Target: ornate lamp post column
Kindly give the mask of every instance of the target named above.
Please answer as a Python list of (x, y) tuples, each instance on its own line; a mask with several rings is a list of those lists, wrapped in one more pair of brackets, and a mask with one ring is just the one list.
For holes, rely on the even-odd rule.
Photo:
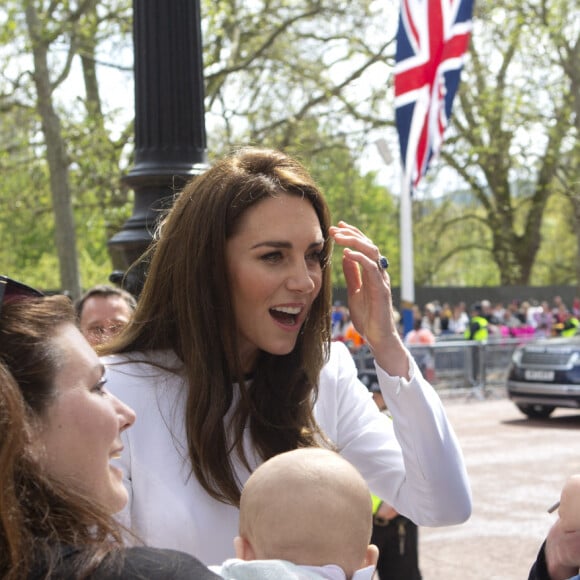
[[(134, 40), (135, 110), (135, 165), (123, 179), (135, 192), (133, 214), (118, 232), (109, 241), (109, 248), (115, 262), (125, 270), (139, 259), (150, 243), (160, 209), (171, 203), (173, 196), (189, 180), (207, 169), (207, 154), (204, 109), (204, 94), (200, 8), (200, 0), (133, 0), (134, 17), (133, 32)], [(141, 262), (130, 269), (123, 284), (130, 291), (138, 295), (143, 285), (145, 264)], [(115, 271), (110, 278), (116, 281), (122, 276)]]

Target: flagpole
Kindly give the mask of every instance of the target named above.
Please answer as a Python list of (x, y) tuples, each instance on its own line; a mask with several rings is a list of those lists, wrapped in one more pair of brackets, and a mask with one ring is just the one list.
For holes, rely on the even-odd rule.
[(401, 0), (397, 33), (394, 76), (396, 123), (399, 136), (403, 172), (400, 203), (401, 307), (404, 334), (413, 328), (414, 279), (412, 216), (412, 195), (420, 180), (426, 172), (431, 158), (439, 152), (443, 139), (443, 134), (451, 113), (451, 106), (458, 82), (472, 27), (473, 0), (457, 0), (453, 2), (438, 0)]
[(403, 337), (412, 330), (414, 325), (414, 317), (413, 310), (415, 302), (414, 272), (413, 233), (412, 208), (412, 184), (413, 168), (420, 172), (420, 168), (416, 167), (415, 155), (418, 147), (421, 130), (426, 121), (428, 113), (429, 92), (421, 89), (417, 96), (408, 136), (407, 157), (402, 168), (402, 178), (400, 200), (400, 236), (401, 276), (401, 301), (400, 305), (403, 325)]
[(400, 267), (401, 277), (401, 283), (400, 306), (402, 319), (403, 333), (404, 336), (413, 329), (413, 309), (415, 300), (414, 281), (413, 233), (412, 218), (411, 191), (410, 180), (403, 170), (400, 198), (400, 255), (401, 263)]
[[(413, 327), (414, 284), (412, 223), (410, 180), (403, 170), (403, 177), (399, 217), (400, 223), (401, 293), (400, 309), (401, 313), (403, 330), (405, 336)], [(385, 165), (390, 165), (393, 160), (389, 145), (383, 137), (374, 142)]]

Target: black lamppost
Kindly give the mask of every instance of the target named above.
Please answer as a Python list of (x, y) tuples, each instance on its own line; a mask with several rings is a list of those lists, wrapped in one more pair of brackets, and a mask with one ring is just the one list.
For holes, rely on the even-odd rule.
[[(135, 81), (135, 165), (123, 179), (135, 192), (133, 214), (122, 227), (109, 241), (109, 248), (115, 262), (125, 271), (138, 260), (150, 244), (160, 210), (169, 203), (186, 182), (207, 169), (207, 151), (204, 112), (204, 90), (200, 6), (200, 0), (133, 0), (134, 69)], [(143, 285), (146, 265), (142, 261), (128, 270), (123, 285), (131, 292), (138, 295)], [(113, 281), (120, 281), (122, 274), (115, 272), (110, 276)]]

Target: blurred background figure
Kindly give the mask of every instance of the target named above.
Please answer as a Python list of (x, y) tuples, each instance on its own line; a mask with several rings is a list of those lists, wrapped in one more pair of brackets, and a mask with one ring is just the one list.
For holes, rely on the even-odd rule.
[(571, 313), (567, 312), (561, 321), (555, 323), (552, 328), (552, 334), (556, 336), (568, 337), (577, 335), (580, 328), (580, 320)]
[(405, 337), (404, 341), (406, 345), (431, 345), (436, 342), (436, 338), (432, 331), (427, 327), (423, 327), (421, 319), (414, 319), (414, 328)]
[[(374, 580), (421, 580), (422, 576), (419, 567), (419, 528), (412, 520), (400, 514), (393, 508), (377, 496), (371, 494), (373, 510), (373, 523), (371, 543), (380, 550)], [(367, 386), (378, 408), (388, 416), (390, 415), (377, 382)]]
[(469, 324), (469, 317), (466, 311), (466, 306), (465, 302), (458, 302), (453, 308), (452, 314), (451, 318), (449, 322), (449, 330), (454, 334), (463, 335)]
[(440, 335), (449, 335), (454, 333), (450, 328), (450, 322), (452, 318), (453, 314), (452, 308), (448, 302), (444, 302), (441, 307), (439, 316), (440, 322)]
[(129, 292), (113, 286), (105, 285), (97, 285), (87, 290), (75, 305), (79, 328), (81, 332), (94, 348), (107, 342), (124, 328), (130, 320), (136, 306), (136, 300)]
[(564, 323), (568, 315), (568, 309), (566, 305), (560, 296), (555, 296), (553, 300), (552, 314), (553, 314), (555, 324), (556, 323)]
[(553, 315), (549, 305), (548, 301), (542, 301), (541, 306), (541, 311), (536, 313), (536, 336), (540, 337), (546, 337), (551, 335), (551, 331), (554, 323)]
[(472, 367), (471, 372), (473, 385), (480, 385), (483, 377), (483, 356), (480, 350), (480, 345), (487, 342), (489, 335), (489, 322), (485, 316), (483, 307), (481, 303), (476, 303), (471, 306), (469, 326), (465, 331), (464, 336), (467, 340), (476, 342), (471, 348), (471, 361)]
[(426, 329), (430, 330), (432, 334), (436, 336), (441, 333), (441, 329), (440, 312), (441, 308), (439, 304), (436, 301), (425, 304), (423, 312), (421, 326)]
[(347, 308), (339, 301), (335, 301), (332, 308), (332, 316), (331, 320), (332, 328), (332, 336), (333, 340), (342, 340), (347, 317)]
[(350, 312), (345, 309), (345, 315), (342, 339), (352, 353), (357, 352), (365, 343), (365, 339), (356, 329), (350, 317)]

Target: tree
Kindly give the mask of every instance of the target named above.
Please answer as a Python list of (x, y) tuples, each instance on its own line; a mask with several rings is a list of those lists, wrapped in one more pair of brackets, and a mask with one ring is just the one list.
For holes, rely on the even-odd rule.
[[(55, 230), (62, 288), (68, 290), (75, 299), (80, 295), (80, 277), (78, 269), (76, 238), (72, 205), (72, 196), (68, 174), (68, 158), (62, 132), (60, 120), (53, 103), (52, 96), (57, 81), (52, 81), (49, 66), (48, 50), (54, 36), (48, 34), (42, 27), (37, 8), (32, 0), (24, 1), (26, 22), (34, 64), (33, 79), (37, 95), (37, 108), (41, 123), (46, 145), (46, 155), (49, 168), (53, 207), (56, 225)], [(71, 66), (67, 59), (65, 67)]]
[[(314, 118), (325, 139), (359, 139), (371, 128), (385, 122), (378, 112), (383, 101), (386, 88), (384, 82), (376, 82), (375, 78), (387, 78), (389, 69), (387, 64), (393, 43), (392, 35), (385, 34), (385, 23), (381, 21), (370, 0), (359, 0), (343, 4), (328, 0), (267, 0), (240, 3), (233, 0), (211, 1), (204, 2), (205, 25), (204, 30), (207, 120), (211, 128), (209, 132), (210, 152), (219, 154), (241, 143), (251, 143), (301, 151), (305, 156), (327, 145), (313, 132), (307, 135), (302, 127)], [(348, 142), (352, 150), (357, 150), (357, 143)]]
[[(350, 87), (364, 79), (375, 65), (385, 67), (385, 50), (389, 42), (383, 35), (374, 47), (366, 40), (373, 17), (370, 0), (357, 0), (344, 9), (329, 0), (268, 0), (242, 4), (228, 0), (203, 2), (208, 114), (212, 155), (218, 155), (243, 141), (292, 150), (309, 159), (316, 153), (348, 138), (350, 148), (374, 121), (369, 116), (376, 104), (376, 96), (355, 97)], [(43, 137), (39, 143), (38, 132), (31, 128), (27, 142), (47, 160), (55, 219), (54, 231), (61, 270), (61, 287), (78, 294), (75, 244), (80, 240), (80, 256), (98, 260), (102, 253), (93, 242), (98, 231), (100, 248), (106, 248), (107, 215), (117, 219), (126, 210), (129, 193), (118, 181), (130, 159), (123, 155), (130, 133), (126, 125), (115, 139), (103, 107), (97, 67), (119, 47), (130, 46), (130, 3), (126, 0), (83, 0), (48, 3), (29, 0), (23, 6), (10, 0), (1, 9), (9, 26), (1, 46), (14, 63), (22, 68), (17, 72), (5, 68), (6, 96), (14, 106), (37, 111)], [(71, 99), (65, 92), (75, 68), (83, 73), (84, 95), (75, 89)], [(25, 72), (28, 55), (33, 55), (33, 84), (29, 83)], [(318, 133), (305, 130), (315, 118)], [(29, 45), (16, 47), (20, 38), (29, 38)], [(355, 69), (346, 62), (357, 62)]]
[[(386, 82), (393, 51), (393, 33), (385, 33), (384, 14), (376, 13), (375, 3), (364, 0), (342, 4), (329, 0), (268, 0), (240, 4), (231, 0), (204, 3), (205, 24), (204, 33), (207, 119), (211, 128), (209, 132), (210, 153), (219, 155), (241, 143), (249, 143), (282, 149), (301, 158), (317, 179), (327, 196), (334, 219), (343, 219), (361, 228), (387, 253), (393, 265), (390, 270), (393, 280), (399, 277), (397, 212), (390, 194), (376, 184), (374, 174), (362, 175), (357, 167), (357, 153), (361, 151), (372, 128), (384, 125), (386, 119), (380, 114), (385, 102)], [(334, 284), (344, 285), (341, 268), (333, 268)], [(339, 264), (341, 252), (336, 250), (332, 261)]]
[[(6, 112), (12, 114), (16, 111), (36, 111), (40, 132), (29, 114), (28, 150), (40, 164), (40, 157), (46, 160), (48, 181), (50, 185), (54, 226), (48, 226), (54, 234), (58, 261), (54, 265), (60, 270), (60, 278), (55, 286), (68, 291), (74, 298), (80, 294), (80, 278), (75, 221), (75, 208), (94, 204), (90, 199), (96, 184), (108, 186), (113, 192), (119, 191), (118, 178), (122, 146), (127, 142), (127, 131), (123, 132), (115, 142), (105, 128), (106, 117), (101, 106), (96, 73), (96, 50), (105, 37), (110, 44), (111, 21), (115, 23), (126, 39), (128, 30), (126, 26), (127, 2), (113, 2), (115, 10), (105, 2), (90, 0), (46, 4), (37, 0), (27, 0), (23, 5), (8, 1), (3, 8), (7, 24), (2, 41), (4, 53), (12, 51), (10, 66), (4, 66), (2, 93)], [(79, 101), (65, 97), (71, 74), (78, 60), (82, 69), (85, 86), (84, 112), (75, 106)], [(79, 150), (83, 134), (90, 137)], [(28, 40), (26, 46), (19, 46), (20, 37)], [(28, 62), (30, 66), (32, 83), (28, 82)], [(6, 165), (17, 171), (17, 167), (7, 160)], [(42, 243), (44, 252), (50, 249), (50, 244)], [(105, 171), (98, 171), (105, 168), (105, 159), (110, 162)], [(127, 198), (127, 192), (123, 191), (123, 204)], [(104, 236), (100, 246), (106, 248)], [(43, 280), (43, 285), (49, 283), (50, 278)], [(103, 201), (112, 196), (102, 195)]]
[[(576, 196), (578, 179), (578, 29), (568, 17), (578, 0), (511, 0), (499, 4), (484, 0), (476, 4), (473, 50), (465, 69), (441, 160), (460, 175), (467, 186), (458, 188), (458, 197), (439, 203), (415, 199), (416, 281), (445, 284), (446, 279), (468, 280), (462, 264), (495, 263), (497, 272), (488, 269), (472, 277), (484, 283), (524, 284), (546, 270), (534, 266), (542, 250), (543, 217), (553, 192)], [(243, 143), (279, 147), (302, 158), (328, 193), (333, 213), (365, 228), (391, 258), (393, 276), (397, 276), (398, 226), (390, 197), (356, 169), (359, 153), (379, 128), (386, 132), (393, 124), (388, 80), (393, 60), (397, 3), (392, 2), (392, 18), (372, 0), (356, 0), (345, 5), (328, 0), (260, 0), (249, 2), (204, 0), (202, 4), (208, 140), (211, 158)], [(50, 233), (69, 251), (72, 245), (60, 239), (71, 228), (68, 207), (74, 212), (83, 280), (98, 281), (111, 268), (106, 242), (128, 216), (131, 193), (119, 180), (131, 163), (131, 122), (104, 103), (103, 71), (132, 64), (116, 58), (131, 47), (131, 3), (127, 0), (62, 0), (55, 2), (5, 0), (0, 11), (0, 81), (0, 160), (5, 182), (2, 196), (10, 199), (16, 214), (7, 219), (13, 238), (25, 240), (30, 247), (11, 256), (18, 269), (26, 271), (27, 280), (58, 266)], [(57, 223), (50, 214), (64, 200)], [(22, 176), (23, 166), (30, 170), (29, 188)], [(132, 108), (133, 98), (130, 83), (126, 98)]]
[[(500, 273), (500, 283), (504, 285), (528, 284), (541, 242), (541, 223), (548, 199), (556, 189), (555, 178), (567, 159), (576, 155), (572, 145), (577, 139), (571, 106), (576, 84), (562, 72), (578, 60), (577, 50), (562, 50), (551, 31), (560, 30), (570, 35), (566, 40), (568, 49), (578, 45), (578, 27), (567, 26), (565, 3), (560, 0), (503, 3), (483, 2), (476, 4), (476, 19), (482, 23), (476, 27), (453, 121), (454, 131), (442, 156), (467, 182), (485, 214), (466, 214), (465, 218), (479, 222), (483, 219), (491, 234), (490, 251)], [(543, 13), (550, 13), (550, 22), (541, 17)], [(576, 0), (568, 0), (568, 11)]]
[[(571, 145), (559, 166), (556, 175), (556, 186), (568, 200), (571, 206), (570, 219), (571, 229), (575, 236), (576, 243), (575, 278), (578, 290), (580, 296), (580, 34), (573, 35), (575, 28), (574, 18), (570, 23), (568, 17), (567, 6), (563, 1), (550, 6), (543, 4), (537, 14), (546, 28), (556, 50), (554, 54), (554, 64), (560, 67), (569, 81), (570, 93), (568, 101), (568, 114), (573, 121), (572, 129), (570, 133)], [(564, 27), (559, 26), (563, 22), (567, 23)]]
[[(465, 190), (450, 193), (440, 198), (422, 196), (414, 200), (413, 205), (415, 282), (418, 286), (491, 286), (499, 284), (499, 277), (488, 248), (490, 243), (490, 234), (485, 222), (484, 213), (477, 203), (469, 200), (469, 192)], [(466, 214), (480, 218), (465, 220)]]

